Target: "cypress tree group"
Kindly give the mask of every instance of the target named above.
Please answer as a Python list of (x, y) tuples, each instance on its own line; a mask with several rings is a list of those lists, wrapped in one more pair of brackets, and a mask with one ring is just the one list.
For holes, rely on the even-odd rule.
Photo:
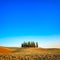
[(36, 42), (36, 47), (38, 47), (38, 42)]
[(30, 47), (30, 42), (28, 42), (28, 47)]
[(32, 42), (28, 41), (30, 42), (25, 42), (21, 44), (21, 47), (38, 47), (38, 42), (34, 43), (36, 42)]

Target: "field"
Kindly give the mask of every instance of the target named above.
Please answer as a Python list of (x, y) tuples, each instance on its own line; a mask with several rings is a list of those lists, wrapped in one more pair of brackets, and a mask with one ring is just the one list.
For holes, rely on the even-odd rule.
[(0, 60), (60, 60), (60, 49), (55, 49), (57, 48), (52, 49), (48, 49), (40, 48), (26, 48), (12, 47), (0, 47)]

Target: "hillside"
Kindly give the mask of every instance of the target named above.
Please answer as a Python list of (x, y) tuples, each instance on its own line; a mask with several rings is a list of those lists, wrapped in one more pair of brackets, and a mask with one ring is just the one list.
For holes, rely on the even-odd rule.
[(13, 52), (18, 53), (18, 52), (21, 53), (36, 53), (41, 54), (46, 53), (47, 54), (48, 53), (53, 54), (51, 53), (56, 54), (54, 53), (60, 54), (60, 49), (50, 49), (38, 48), (19, 48), (17, 49)]
[(40, 48), (34, 48), (28, 47), (30, 48), (26, 48), (12, 47), (0, 47), (0, 60), (60, 60), (60, 49), (55, 49), (57, 48), (52, 49), (48, 49)]
[(33, 54), (31, 53), (35, 54), (33, 53), (42, 54), (60, 54), (60, 49), (55, 49), (57, 48), (53, 49), (54, 48), (49, 49), (39, 48), (25, 48), (13, 47), (1, 47), (0, 45), (0, 53), (18, 53), (25, 54), (23, 53), (28, 54)]
[(12, 51), (12, 49), (1, 46), (0, 47), (0, 53), (11, 53)]

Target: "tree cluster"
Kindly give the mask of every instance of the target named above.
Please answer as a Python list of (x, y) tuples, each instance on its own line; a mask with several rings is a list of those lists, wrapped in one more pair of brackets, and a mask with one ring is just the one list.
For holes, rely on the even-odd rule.
[(34, 43), (36, 42), (25, 42), (21, 44), (21, 47), (38, 47), (38, 42)]

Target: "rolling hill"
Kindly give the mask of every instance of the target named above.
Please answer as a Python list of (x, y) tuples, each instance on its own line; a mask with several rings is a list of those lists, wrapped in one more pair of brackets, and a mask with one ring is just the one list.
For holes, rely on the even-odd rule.
[(57, 48), (52, 49), (54, 48), (49, 49), (39, 48), (19, 48), (15, 50), (14, 53), (27, 53), (31, 54), (29, 53), (33, 54), (31, 53), (35, 54), (33, 53), (42, 54), (60, 54), (60, 49), (55, 49)]
[(2, 46), (0, 46), (0, 53), (11, 53), (12, 51), (13, 50)]
[(28, 54), (36, 53), (39, 54), (60, 54), (60, 49), (53, 48), (49, 49), (41, 48), (25, 48), (13, 47), (4, 47), (0, 46), (0, 53), (19, 53), (23, 54), (21, 53), (25, 54), (23, 53)]

